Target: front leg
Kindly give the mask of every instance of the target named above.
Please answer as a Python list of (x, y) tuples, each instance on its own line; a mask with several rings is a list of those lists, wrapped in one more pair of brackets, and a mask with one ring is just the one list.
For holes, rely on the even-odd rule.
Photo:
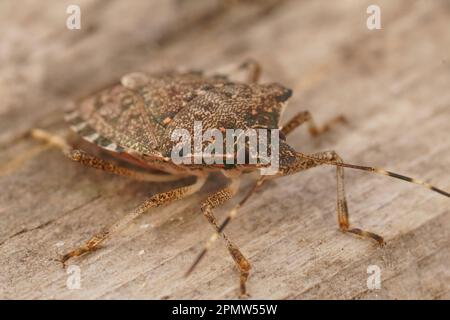
[(246, 288), (246, 284), (251, 267), (250, 263), (246, 257), (242, 254), (240, 250), (229, 238), (222, 230), (217, 223), (217, 220), (214, 214), (213, 210), (230, 199), (236, 194), (239, 187), (239, 178), (235, 178), (227, 187), (211, 195), (202, 203), (201, 208), (203, 214), (208, 221), (216, 231), (207, 242), (202, 252), (198, 256), (188, 271), (186, 275), (190, 274), (205, 255), (217, 238), (221, 235), (225, 242), (228, 250), (234, 261), (240, 273), (240, 297), (242, 298), (249, 297)]
[[(285, 161), (280, 167), (280, 176), (284, 176), (293, 174), (328, 163), (335, 163), (342, 164), (343, 162), (337, 153), (333, 151), (326, 151), (308, 155), (296, 152), (295, 154), (288, 152), (283, 155), (290, 155), (290, 161)], [(344, 167), (337, 165), (336, 168), (337, 190), (337, 210), (338, 222), (340, 230), (347, 233), (351, 233), (366, 238), (374, 239), (380, 246), (384, 245), (384, 241), (382, 237), (374, 233), (357, 228), (350, 227), (348, 208), (345, 192), (344, 181)]]

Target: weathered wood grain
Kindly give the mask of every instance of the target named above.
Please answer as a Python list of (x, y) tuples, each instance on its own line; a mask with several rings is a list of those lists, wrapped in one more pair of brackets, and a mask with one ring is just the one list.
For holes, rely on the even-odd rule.
[[(449, 191), (450, 141), (450, 7), (447, 0), (423, 1), (376, 1), (382, 8), (382, 30), (370, 31), (366, 28), (366, 8), (373, 1), (226, 1), (135, 1), (132, 5), (124, 1), (79, 1), (82, 11), (82, 30), (69, 32), (65, 27), (67, 1), (6, 1), (0, 3), (0, 297), (9, 299), (76, 298), (237, 298), (237, 273), (224, 247), (219, 242), (187, 280), (182, 276), (212, 231), (200, 212), (198, 202), (221, 184), (221, 176), (214, 176), (201, 193), (142, 217), (104, 248), (82, 260), (74, 261), (81, 267), (82, 289), (69, 291), (66, 286), (67, 274), (53, 259), (125, 214), (148, 195), (167, 190), (182, 183), (149, 184), (132, 181), (82, 167), (67, 160), (56, 150), (50, 149), (39, 153), (41, 145), (22, 136), (31, 127), (40, 127), (62, 134), (67, 130), (60, 113), (64, 105), (98, 87), (115, 80), (123, 73), (135, 70), (155, 70), (178, 67), (209, 69), (240, 62), (249, 57), (259, 60), (264, 68), (263, 81), (277, 81), (293, 88), (294, 94), (285, 118), (301, 110), (311, 110), (319, 123), (340, 113), (346, 115), (351, 122), (318, 139), (310, 139), (304, 129), (299, 129), (288, 140), (295, 148), (304, 152), (335, 149), (347, 162), (375, 165), (428, 180)], [(229, 229), (229, 234), (252, 262), (253, 269), (248, 288), (253, 298), (330, 299), (448, 299), (450, 295), (450, 217), (449, 200), (425, 189), (386, 178), (347, 170), (347, 188), (352, 223), (386, 236), (388, 244), (384, 249), (339, 232), (336, 224), (334, 172), (332, 168), (317, 168), (307, 172), (268, 183), (242, 210)], [(382, 271), (382, 289), (370, 291), (366, 287), (368, 265), (378, 265)], [(25, 162), (25, 154), (35, 151), (35, 156)], [(250, 176), (241, 190), (248, 189)], [(9, 165), (15, 158), (18, 166)]]

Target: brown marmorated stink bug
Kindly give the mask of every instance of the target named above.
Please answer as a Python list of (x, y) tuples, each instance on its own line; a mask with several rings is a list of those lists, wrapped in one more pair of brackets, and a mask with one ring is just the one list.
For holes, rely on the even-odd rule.
[[(77, 107), (66, 114), (66, 119), (70, 125), (83, 139), (121, 159), (145, 168), (147, 172), (129, 169), (91, 155), (81, 150), (74, 149), (63, 139), (38, 129), (32, 130), (32, 136), (60, 148), (70, 159), (88, 166), (115, 174), (141, 180), (158, 182), (178, 180), (190, 176), (197, 177), (193, 184), (152, 196), (130, 213), (104, 231), (90, 238), (87, 242), (64, 255), (61, 260), (63, 264), (71, 258), (80, 256), (95, 250), (109, 238), (151, 208), (161, 206), (198, 192), (211, 172), (220, 171), (229, 179), (226, 187), (208, 197), (201, 205), (201, 211), (215, 231), (186, 274), (190, 274), (216, 239), (222, 237), (240, 273), (240, 296), (247, 296), (246, 283), (251, 266), (239, 249), (224, 232), (225, 227), (237, 214), (238, 210), (266, 180), (289, 175), (324, 164), (335, 166), (337, 171), (337, 211), (339, 227), (343, 231), (374, 240), (383, 246), (384, 242), (382, 237), (374, 233), (350, 226), (344, 188), (344, 167), (378, 173), (421, 185), (450, 198), (449, 193), (421, 181), (384, 170), (370, 167), (347, 164), (333, 151), (320, 152), (309, 155), (295, 151), (285, 142), (285, 136), (304, 123), (308, 124), (310, 133), (314, 136), (329, 130), (332, 124), (344, 121), (344, 117), (339, 117), (320, 127), (315, 125), (308, 111), (301, 112), (284, 125), (280, 125), (281, 114), (292, 91), (278, 84), (257, 84), (261, 67), (255, 62), (250, 61), (241, 65), (248, 70), (248, 79), (244, 82), (233, 82), (226, 76), (206, 76), (199, 72), (169, 73), (150, 75), (143, 73), (133, 73), (123, 76), (121, 81), (82, 100)], [(275, 175), (261, 175), (250, 190), (230, 212), (221, 224), (217, 222), (212, 210), (237, 194), (241, 175), (262, 168), (261, 163), (228, 165), (212, 163), (176, 164), (170, 157), (174, 143), (171, 139), (172, 131), (182, 128), (192, 133), (194, 121), (202, 121), (202, 130), (231, 128), (236, 129), (264, 128), (270, 130), (279, 130), (279, 165)]]

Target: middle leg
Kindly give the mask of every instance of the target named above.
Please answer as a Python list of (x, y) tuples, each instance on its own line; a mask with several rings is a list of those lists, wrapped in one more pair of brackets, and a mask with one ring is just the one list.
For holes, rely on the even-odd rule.
[(145, 201), (130, 213), (124, 216), (124, 217), (104, 231), (97, 234), (92, 237), (84, 244), (71, 251), (64, 255), (60, 261), (64, 264), (71, 258), (81, 256), (98, 249), (101, 244), (102, 244), (114, 234), (119, 232), (129, 225), (132, 221), (152, 208), (168, 204), (176, 200), (178, 200), (188, 196), (198, 191), (202, 187), (206, 180), (207, 177), (199, 176), (194, 184), (182, 187), (154, 195)]

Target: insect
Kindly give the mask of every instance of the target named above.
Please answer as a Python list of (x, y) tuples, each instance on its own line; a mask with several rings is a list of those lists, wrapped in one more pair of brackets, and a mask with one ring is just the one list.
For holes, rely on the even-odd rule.
[[(236, 216), (240, 207), (268, 180), (297, 173), (323, 164), (335, 166), (337, 174), (337, 212), (339, 228), (344, 232), (375, 240), (380, 245), (384, 244), (383, 238), (377, 234), (351, 226), (344, 189), (344, 168), (351, 168), (380, 174), (422, 185), (449, 198), (449, 193), (421, 181), (381, 169), (344, 163), (336, 152), (330, 151), (305, 154), (294, 150), (286, 141), (285, 137), (302, 124), (308, 124), (309, 133), (313, 136), (329, 131), (333, 125), (345, 121), (344, 117), (338, 117), (318, 127), (308, 111), (300, 112), (285, 124), (280, 125), (280, 118), (292, 91), (277, 83), (258, 84), (261, 67), (255, 61), (248, 61), (241, 66), (249, 73), (247, 81), (233, 82), (226, 76), (207, 76), (199, 72), (168, 73), (153, 75), (138, 72), (124, 75), (119, 82), (80, 101), (76, 108), (66, 112), (66, 120), (74, 131), (85, 140), (118, 158), (139, 166), (147, 171), (129, 169), (72, 147), (64, 139), (39, 129), (32, 130), (32, 136), (58, 147), (71, 159), (84, 165), (122, 176), (140, 180), (157, 182), (172, 181), (192, 176), (196, 179), (192, 184), (152, 196), (117, 222), (62, 257), (61, 261), (64, 265), (69, 259), (84, 255), (95, 250), (132, 221), (149, 210), (183, 198), (199, 191), (211, 172), (221, 171), (229, 182), (225, 187), (207, 197), (201, 204), (201, 211), (214, 231), (186, 274), (190, 274), (218, 238), (222, 237), (240, 273), (240, 296), (247, 296), (246, 284), (251, 268), (250, 262), (223, 230)], [(260, 169), (260, 166), (247, 164), (226, 166), (218, 164), (175, 164), (170, 156), (174, 143), (170, 137), (175, 129), (181, 128), (191, 132), (194, 121), (202, 121), (204, 130), (214, 128), (263, 128), (280, 130), (279, 157), (279, 167), (275, 175), (261, 175), (244, 197), (228, 214), (222, 224), (218, 224), (213, 210), (237, 194), (242, 175)]]

